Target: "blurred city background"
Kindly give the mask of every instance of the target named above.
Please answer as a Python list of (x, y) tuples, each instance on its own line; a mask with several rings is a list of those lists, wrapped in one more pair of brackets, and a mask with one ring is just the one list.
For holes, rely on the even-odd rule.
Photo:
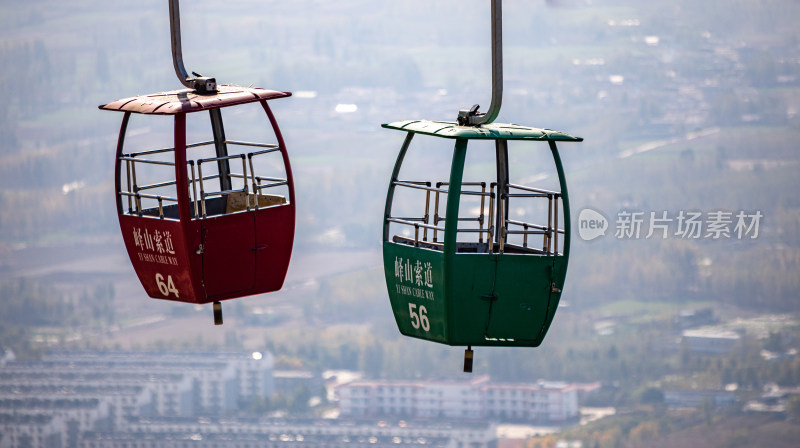
[[(295, 92), (293, 97), (270, 102), (289, 150), (296, 185), (297, 227), (294, 252), (283, 291), (225, 303), (225, 325), (213, 327), (211, 308), (149, 299), (136, 278), (119, 233), (114, 200), (114, 154), (121, 115), (98, 110), (97, 106), (124, 97), (180, 88), (171, 64), (166, 0), (107, 1), (0, 0), (0, 84), (5, 90), (0, 119), (0, 447), (321, 446), (653, 447), (795, 446), (800, 434), (800, 150), (800, 3), (793, 0), (562, 0), (504, 2), (505, 96), (498, 122), (554, 129), (585, 138), (584, 143), (560, 145), (570, 194), (574, 230), (570, 265), (559, 311), (543, 345), (535, 349), (477, 348), (473, 375), (461, 373), (463, 349), (404, 338), (397, 332), (385, 288), (380, 249), (385, 192), (404, 134), (381, 129), (380, 124), (406, 119), (455, 120), (458, 110), (490, 102), (489, 0), (402, 0), (184, 1), (181, 9), (186, 67), (225, 83)], [(590, 241), (578, 237), (579, 213), (587, 208), (606, 220), (607, 232)], [(546, 153), (529, 174), (546, 185), (554, 185), (552, 162)], [(687, 233), (685, 217), (692, 215), (701, 226)]]

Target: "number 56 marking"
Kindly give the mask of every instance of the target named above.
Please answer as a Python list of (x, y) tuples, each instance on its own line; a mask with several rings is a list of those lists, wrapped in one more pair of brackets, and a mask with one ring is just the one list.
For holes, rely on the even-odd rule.
[(409, 303), (409, 311), (411, 319), (411, 323), (414, 329), (419, 329), (420, 325), (425, 332), (430, 331), (430, 325), (425, 306), (419, 305), (417, 314), (417, 304)]
[(167, 297), (172, 293), (174, 293), (175, 297), (179, 297), (179, 292), (175, 286), (172, 276), (168, 274), (166, 284), (164, 281), (164, 276), (158, 272), (155, 276), (156, 283), (159, 290), (161, 294)]

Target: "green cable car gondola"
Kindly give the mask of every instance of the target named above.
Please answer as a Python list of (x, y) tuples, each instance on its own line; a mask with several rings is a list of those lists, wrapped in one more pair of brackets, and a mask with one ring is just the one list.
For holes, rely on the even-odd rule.
[[(457, 122), (407, 121), (384, 124), (384, 128), (399, 130), (407, 133), (392, 174), (385, 210), (383, 238), (384, 271), (393, 313), (400, 332), (404, 335), (454, 346), (467, 346), (464, 371), (472, 371), (472, 346), (540, 346), (557, 310), (566, 274), (570, 247), (570, 216), (566, 182), (556, 142), (579, 142), (583, 139), (556, 131), (492, 122), (498, 113), (502, 94), (501, 23), (500, 0), (492, 0), (493, 60), (493, 102), (486, 114), (479, 113), (477, 105), (468, 111), (460, 111)], [(439, 181), (399, 178), (403, 162), (416, 133), (426, 138), (451, 139), (454, 144), (448, 179)], [(529, 151), (549, 147), (556, 169), (560, 192), (513, 183), (509, 175), (509, 140)], [(479, 141), (493, 141), (496, 177), (489, 179), (463, 179), (469, 142), (479, 146)], [(397, 216), (392, 213), (398, 189), (424, 191), (424, 210), (421, 203), (419, 216)], [(523, 201), (539, 201), (546, 213), (541, 222), (528, 222), (510, 218), (509, 210), (518, 208)], [(467, 196), (478, 200), (477, 212), (468, 217), (461, 203)], [(563, 210), (563, 229), (559, 228), (559, 207)]]

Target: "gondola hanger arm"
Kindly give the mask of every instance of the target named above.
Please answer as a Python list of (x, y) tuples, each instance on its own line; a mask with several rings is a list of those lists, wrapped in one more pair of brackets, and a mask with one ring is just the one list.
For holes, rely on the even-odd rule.
[(202, 76), (197, 73), (193, 72), (194, 77), (190, 77), (184, 65), (182, 51), (180, 16), (179, 0), (169, 0), (170, 27), (172, 56), (175, 72), (180, 82), (186, 87), (194, 90), (199, 93), (213, 93), (217, 91), (215, 78)]
[(479, 112), (479, 106), (476, 104), (469, 109), (460, 111), (457, 119), (458, 125), (469, 126), (476, 126), (491, 123), (496, 119), (499, 114), (502, 102), (503, 86), (503, 60), (502, 37), (502, 0), (491, 0), (491, 34), (492, 56), (492, 99), (488, 110), (484, 113)]

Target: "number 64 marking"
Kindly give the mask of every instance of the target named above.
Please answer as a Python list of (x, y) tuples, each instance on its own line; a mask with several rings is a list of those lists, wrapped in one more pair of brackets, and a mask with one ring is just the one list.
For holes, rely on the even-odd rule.
[(179, 297), (179, 292), (175, 286), (172, 276), (168, 274), (166, 284), (164, 281), (164, 276), (158, 272), (155, 276), (155, 278), (158, 288), (162, 295), (169, 297), (170, 293), (174, 293), (175, 297)]
[(420, 305), (418, 308), (418, 313), (416, 312), (418, 304), (409, 303), (409, 311), (411, 319), (411, 323), (414, 329), (419, 329), (420, 325), (425, 332), (430, 331), (430, 325), (425, 306)]

